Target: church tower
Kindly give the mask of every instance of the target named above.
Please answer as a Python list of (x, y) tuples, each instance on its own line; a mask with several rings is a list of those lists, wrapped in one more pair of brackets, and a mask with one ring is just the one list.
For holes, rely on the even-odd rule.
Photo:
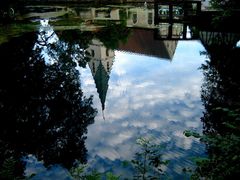
[(93, 39), (87, 50), (89, 54), (90, 60), (88, 64), (91, 70), (99, 96), (100, 102), (101, 100), (102, 110), (106, 109), (105, 108), (105, 104), (106, 96), (108, 88), (108, 83), (110, 76), (110, 72), (113, 64), (113, 60), (115, 55), (113, 50), (106, 48), (102, 42), (97, 39)]

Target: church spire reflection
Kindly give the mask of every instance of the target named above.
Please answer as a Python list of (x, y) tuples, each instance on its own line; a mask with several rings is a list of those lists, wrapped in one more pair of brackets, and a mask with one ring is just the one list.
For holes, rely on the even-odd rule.
[(101, 102), (102, 109), (104, 112), (105, 107), (105, 103), (108, 87), (108, 80), (109, 82), (111, 68), (113, 64), (113, 60), (115, 55), (113, 50), (106, 48), (102, 42), (97, 39), (93, 39), (87, 50), (90, 56), (90, 60), (88, 64), (91, 70), (92, 75), (94, 79), (98, 94), (99, 94), (99, 98)]

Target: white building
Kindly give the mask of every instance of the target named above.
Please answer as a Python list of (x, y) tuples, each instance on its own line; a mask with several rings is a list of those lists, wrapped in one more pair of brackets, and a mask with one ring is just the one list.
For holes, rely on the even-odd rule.
[(139, 7), (134, 7), (127, 9), (128, 18), (127, 21), (127, 27), (133, 27), (150, 28), (155, 28), (154, 21), (154, 9), (151, 9)]

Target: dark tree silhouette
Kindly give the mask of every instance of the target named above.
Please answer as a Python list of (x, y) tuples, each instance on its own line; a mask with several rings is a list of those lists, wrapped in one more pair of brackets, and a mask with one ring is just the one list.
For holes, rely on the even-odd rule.
[[(85, 142), (88, 124), (93, 124), (96, 111), (92, 106), (92, 97), (88, 98), (84, 97), (80, 84), (79, 78), (80, 74), (76, 68), (77, 63), (82, 66), (86, 66), (86, 62), (84, 51), (87, 41), (80, 45), (73, 42), (64, 42), (60, 40), (54, 44), (46, 44), (48, 51), (53, 53), (49, 55), (50, 58), (57, 57), (57, 63), (51, 65), (47, 65), (44, 60), (44, 56), (40, 54), (42, 50), (40, 46), (33, 51), (34, 44), (37, 40), (35, 34), (26, 34), (0, 46), (0, 57), (1, 61), (0, 70), (1, 77), (0, 94), (0, 115), (1, 119), (0, 123), (0, 166), (3, 167), (5, 161), (11, 158), (15, 160), (13, 166), (21, 166), (20, 158), (25, 155), (29, 154), (33, 154), (40, 160), (44, 160), (45, 165), (56, 164), (62, 164), (64, 167), (71, 168), (76, 160), (82, 163), (86, 163), (86, 156), (87, 150), (85, 146)], [(20, 171), (14, 173), (21, 176), (22, 169), (16, 168)], [(3, 179), (7, 174), (0, 173)]]
[(196, 180), (202, 177), (209, 179), (232, 179), (240, 175), (240, 163), (239, 165), (240, 158), (239, 153), (240, 155), (240, 125), (239, 121), (240, 117), (240, 81), (239, 77), (240, 73), (238, 69), (240, 56), (240, 48), (229, 46), (225, 44), (214, 44), (210, 45), (205, 45), (210, 59), (201, 67), (204, 75), (204, 82), (202, 86), (202, 91), (201, 96), (205, 109), (202, 121), (204, 126), (203, 133), (201, 140), (206, 143), (208, 158), (201, 160), (197, 163), (197, 168), (193, 176)]
[(238, 108), (240, 104), (240, 94), (239, 96), (240, 88), (240, 81), (239, 77), (240, 73), (238, 69), (238, 60), (240, 57), (240, 52), (239, 48), (232, 47), (225, 44), (218, 45), (213, 43), (210, 47), (205, 45), (209, 55), (210, 61), (208, 61), (202, 66), (202, 70), (204, 75), (204, 82), (202, 86), (202, 92), (201, 97), (206, 110), (204, 114), (203, 120), (205, 127), (205, 132), (215, 132), (222, 133), (226, 132), (226, 126), (221, 123), (226, 122), (226, 112), (220, 110), (219, 108), (227, 108), (230, 110), (234, 110)]

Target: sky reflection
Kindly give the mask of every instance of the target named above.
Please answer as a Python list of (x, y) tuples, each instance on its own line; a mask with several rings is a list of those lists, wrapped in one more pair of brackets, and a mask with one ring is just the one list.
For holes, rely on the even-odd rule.
[[(202, 126), (200, 120), (203, 109), (200, 97), (200, 93), (202, 81), (202, 72), (198, 69), (205, 59), (199, 52), (204, 50), (203, 46), (197, 41), (180, 41), (178, 45), (172, 61), (125, 52), (115, 51), (115, 58), (110, 75), (109, 85), (106, 98), (104, 114), (105, 120), (103, 119), (101, 111), (101, 105), (90, 69), (82, 69), (82, 84), (83, 90), (86, 95), (94, 94), (94, 106), (97, 107), (99, 112), (93, 125), (89, 126), (86, 144), (87, 146), (90, 162), (97, 168), (99, 163), (103, 162), (108, 163), (109, 167), (105, 165), (105, 169), (101, 171), (108, 170), (117, 160), (131, 160), (136, 149), (136, 139), (140, 137), (154, 137), (157, 142), (167, 145), (164, 154), (164, 158), (177, 162), (184, 160), (181, 164), (182, 168), (189, 163), (189, 159), (184, 158), (188, 156), (202, 154), (205, 148), (194, 139), (186, 138), (183, 134), (183, 130), (194, 129), (201, 133)], [(176, 173), (182, 173), (177, 163), (173, 163), (169, 165), (170, 169)]]

